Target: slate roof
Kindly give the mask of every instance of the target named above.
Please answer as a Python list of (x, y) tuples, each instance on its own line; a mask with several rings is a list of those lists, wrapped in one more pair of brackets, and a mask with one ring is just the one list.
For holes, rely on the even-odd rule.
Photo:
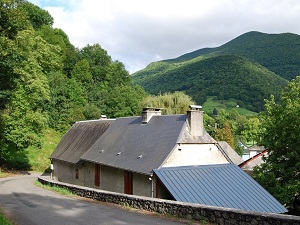
[(287, 211), (278, 201), (247, 174), (240, 169), (237, 165), (231, 164), (220, 164), (218, 165), (211, 165), (188, 167), (167, 167), (154, 170), (155, 173), (172, 195), (177, 201), (202, 204), (230, 208), (234, 208), (260, 212), (283, 213)]
[(152, 170), (160, 167), (172, 151), (176, 145), (179, 137), (186, 122), (186, 115), (178, 115), (154, 115), (147, 124), (142, 124), (142, 117), (135, 117), (119, 118), (114, 121), (105, 132), (85, 154), (81, 158), (81, 159), (97, 163), (144, 174), (151, 174)]
[(255, 144), (248, 148), (249, 150), (250, 151), (260, 151), (261, 152), (265, 150), (265, 147), (263, 146), (259, 146)]
[(223, 141), (219, 141), (218, 143), (225, 152), (226, 154), (234, 164), (238, 165), (242, 163), (243, 163), (243, 161), (242, 157), (238, 155), (236, 151), (233, 149), (231, 147), (227, 142)]
[(78, 163), (80, 159), (79, 159), (95, 142), (107, 129), (114, 120), (92, 120), (90, 121), (86, 121), (76, 122), (71, 128), (63, 137), (50, 157), (52, 159), (56, 159), (70, 163)]

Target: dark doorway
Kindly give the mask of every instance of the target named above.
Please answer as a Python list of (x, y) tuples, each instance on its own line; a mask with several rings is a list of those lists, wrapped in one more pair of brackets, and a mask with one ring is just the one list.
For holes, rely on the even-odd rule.
[(124, 171), (124, 193), (127, 194), (133, 194), (133, 173), (128, 171)]
[(95, 186), (100, 187), (100, 174), (101, 166), (99, 164), (95, 164), (95, 177), (94, 182)]

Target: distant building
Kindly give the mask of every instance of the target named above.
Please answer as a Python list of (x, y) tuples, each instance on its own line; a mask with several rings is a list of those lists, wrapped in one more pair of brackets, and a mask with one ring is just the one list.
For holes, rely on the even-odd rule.
[[(249, 174), (251, 174), (253, 172), (253, 168), (262, 164), (263, 162), (264, 164), (263, 158), (266, 158), (268, 155), (268, 151), (262, 147), (258, 148), (259, 147), (255, 147), (256, 150), (252, 152), (256, 152), (258, 153), (245, 161), (243, 163), (239, 164), (239, 167), (243, 169), (243, 170)], [(261, 149), (264, 149), (262, 152)], [(252, 153), (251, 155), (253, 155)]]
[(242, 156), (242, 159), (245, 161), (264, 151), (266, 149), (263, 146), (253, 145), (250, 147), (245, 149), (245, 151)]

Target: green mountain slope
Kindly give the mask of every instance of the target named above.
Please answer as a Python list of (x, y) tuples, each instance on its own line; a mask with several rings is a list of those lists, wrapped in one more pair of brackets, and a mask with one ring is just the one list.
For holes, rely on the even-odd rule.
[(184, 91), (189, 95), (199, 104), (205, 103), (206, 96), (217, 96), (218, 99), (236, 99), (239, 105), (253, 111), (262, 111), (265, 98), (269, 98), (271, 93), (278, 96), (282, 89), (288, 82), (259, 64), (240, 56), (232, 55), (220, 55), (208, 54), (199, 56), (188, 61), (176, 62), (164, 61), (150, 64), (147, 68), (134, 74), (134, 81), (143, 86), (145, 90), (152, 94), (156, 94), (160, 92), (165, 92)]
[(289, 80), (295, 78), (295, 76), (300, 75), (300, 35), (290, 33), (278, 34), (267, 34), (253, 31), (244, 34), (221, 46), (216, 48), (206, 48), (185, 54), (175, 59), (165, 60), (168, 62), (181, 62), (193, 59), (199, 56), (211, 53), (216, 54), (234, 54), (242, 56), (257, 62), (282, 77)]

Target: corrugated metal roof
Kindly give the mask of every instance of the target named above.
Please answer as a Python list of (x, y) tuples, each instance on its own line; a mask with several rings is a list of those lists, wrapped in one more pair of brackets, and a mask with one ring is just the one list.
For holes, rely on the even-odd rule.
[(180, 167), (164, 168), (153, 170), (174, 198), (178, 201), (203, 204), (208, 205), (254, 211), (260, 212), (283, 213), (287, 211), (274, 197), (263, 188), (253, 179), (236, 165), (232, 164), (223, 164), (219, 165), (210, 165), (190, 167)]
[(67, 162), (72, 163), (78, 163), (79, 159), (95, 142), (107, 129), (114, 120), (93, 120), (89, 121), (84, 121), (75, 123), (67, 133), (63, 137), (54, 151), (49, 158), (56, 159)]
[(81, 158), (85, 160), (123, 169), (137, 172), (145, 174), (151, 174), (153, 169), (161, 167), (161, 165), (177, 144), (177, 140), (186, 122), (186, 115), (154, 115), (147, 124), (142, 124), (142, 117), (137, 117), (119, 118), (115, 120), (107, 130)]

